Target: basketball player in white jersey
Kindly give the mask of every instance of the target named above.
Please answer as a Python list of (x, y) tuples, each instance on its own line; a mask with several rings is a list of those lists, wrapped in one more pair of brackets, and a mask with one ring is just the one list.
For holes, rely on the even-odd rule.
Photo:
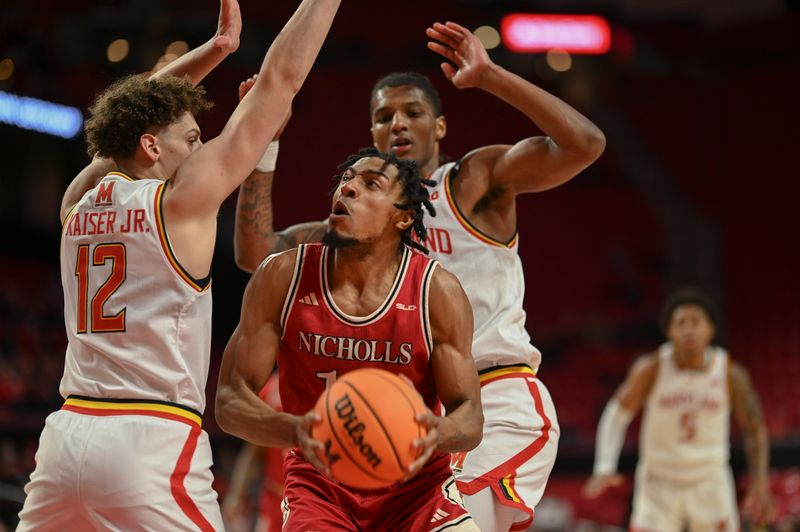
[[(415, 73), (390, 74), (374, 85), (370, 105), (374, 146), (380, 150), (394, 152), (399, 158), (417, 160), (422, 173), (437, 183), (429, 192), (438, 216), (425, 219), (429, 229), (426, 244), (432, 255), (459, 278), (470, 300), (475, 318), (473, 353), (481, 378), (485, 421), (483, 442), (473, 451), (454, 455), (453, 467), (466, 504), (481, 531), (523, 530), (529, 527), (555, 459), (559, 430), (550, 394), (536, 375), (542, 354), (529, 342), (522, 305), (524, 282), (521, 262), (517, 253), (517, 221), (516, 198), (519, 194), (544, 191), (570, 180), (602, 154), (606, 142), (601, 131), (585, 117), (561, 100), (493, 63), (478, 39), (463, 26), (451, 22), (430, 26), (428, 47), (449, 61), (442, 64), (444, 74), (458, 89), (477, 87), (504, 100), (528, 117), (545, 134), (521, 140), (513, 145), (492, 145), (473, 150), (454, 163), (440, 166), (440, 142), (448, 131), (438, 94), (425, 77)], [(237, 208), (236, 250), (238, 266), (252, 272), (267, 254), (320, 238), (326, 229), (325, 222), (305, 223), (274, 233), (269, 199), (272, 173), (255, 171), (241, 188)]]
[[(210, 471), (211, 453), (201, 422), (210, 357), (211, 299), (209, 274), (215, 241), (217, 212), (222, 202), (250, 173), (279, 127), (319, 51), (339, 5), (340, 0), (304, 0), (271, 47), (261, 67), (259, 80), (233, 113), (221, 134), (203, 146), (194, 113), (208, 107), (203, 90), (192, 85), (238, 46), (241, 18), (236, 0), (223, 0), (218, 35), (170, 69), (175, 74), (189, 73), (189, 79), (168, 75), (148, 78), (133, 76), (117, 81), (96, 99), (86, 126), (90, 154), (99, 158), (67, 189), (62, 216), (61, 269), (65, 300), (65, 324), (69, 341), (60, 393), (66, 398), (63, 408), (47, 417), (18, 530), (223, 530), (222, 522)], [(86, 192), (95, 179), (90, 173), (111, 160), (117, 167)]]
[(668, 532), (740, 531), (733, 476), (729, 464), (729, 419), (732, 411), (743, 430), (750, 472), (750, 486), (743, 505), (743, 514), (757, 524), (770, 522), (775, 514), (768, 480), (769, 440), (759, 401), (746, 370), (731, 359), (725, 350), (712, 344), (717, 322), (715, 306), (705, 294), (693, 289), (683, 289), (671, 296), (665, 304), (662, 320), (668, 342), (636, 361), (626, 378), (604, 410), (598, 427), (594, 471), (584, 490), (588, 497), (597, 497), (610, 486), (620, 484), (623, 478), (616, 474), (619, 455), (629, 421), (644, 407), (644, 415), (640, 433), (640, 458), (636, 473), (631, 529), (637, 531)]

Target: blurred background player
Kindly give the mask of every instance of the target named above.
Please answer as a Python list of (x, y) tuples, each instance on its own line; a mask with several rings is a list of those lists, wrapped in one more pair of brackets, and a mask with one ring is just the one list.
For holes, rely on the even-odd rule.
[[(222, 202), (249, 174), (282, 122), (321, 47), (339, 3), (333, 0), (305, 0), (274, 42), (261, 67), (260, 79), (233, 113), (221, 134), (203, 146), (194, 114), (210, 106), (194, 84), (238, 46), (241, 21), (237, 2), (222, 0), (217, 36), (170, 68), (169, 73), (190, 74), (189, 80), (170, 75), (152, 77), (130, 76), (113, 84), (97, 98), (86, 126), (90, 153), (98, 158), (72, 182), (63, 199), (61, 265), (68, 347), (60, 392), (66, 400), (61, 410), (50, 415), (44, 427), (18, 530), (154, 529), (161, 530), (221, 530), (223, 526), (211, 473), (211, 449), (201, 423), (210, 358), (211, 326), (210, 266), (216, 237), (217, 212)], [(95, 172), (111, 163), (117, 167), (97, 182)]]
[[(423, 205), (429, 209), (428, 195), (414, 163), (371, 149), (362, 150), (339, 167), (343, 171), (333, 197), (330, 227), (321, 244), (308, 244), (271, 257), (256, 270), (245, 292), (240, 322), (226, 349), (221, 367), (215, 412), (221, 428), (257, 445), (292, 448), (285, 463), (284, 530), (477, 530), (456, 489), (447, 453), (475, 448), (481, 438), (482, 416), (478, 378), (471, 355), (472, 316), (466, 296), (454, 276), (420, 253), (412, 250), (412, 230), (424, 240)], [(330, 472), (317, 456), (324, 444), (309, 437), (312, 424), (321, 421), (311, 409), (327, 385), (351, 370), (370, 367), (379, 368), (407, 377), (421, 394), (428, 408), (419, 421), (427, 425), (430, 432), (417, 442), (422, 455), (410, 465), (406, 481), (386, 488), (367, 491), (347, 488), (328, 479)], [(280, 395), (284, 412), (276, 412), (256, 396), (277, 363), (280, 374)], [(447, 415), (433, 415), (442, 405)]]
[(610, 486), (619, 485), (623, 478), (616, 473), (618, 459), (629, 421), (644, 407), (640, 439), (640, 458), (636, 473), (631, 530), (667, 532), (696, 531), (740, 531), (734, 480), (729, 464), (729, 424), (732, 411), (744, 433), (750, 476), (749, 488), (743, 503), (743, 515), (758, 525), (773, 520), (774, 509), (769, 486), (769, 439), (758, 398), (745, 368), (731, 359), (725, 350), (713, 344), (719, 315), (715, 305), (707, 295), (695, 289), (681, 289), (668, 298), (662, 312), (662, 326), (668, 341), (653, 352), (639, 358), (604, 410), (597, 431), (594, 473), (585, 486), (586, 496), (598, 497)]
[[(404, 159), (417, 161), (423, 175), (431, 177), (430, 197), (438, 216), (427, 219), (428, 237), (425, 243), (432, 255), (459, 278), (468, 296), (476, 319), (472, 353), (481, 376), (485, 420), (484, 438), (478, 449), (454, 457), (454, 471), (468, 508), (482, 530), (503, 530), (529, 527), (555, 459), (559, 429), (549, 390), (535, 377), (542, 357), (526, 332), (523, 306), (524, 278), (518, 252), (516, 199), (519, 194), (544, 191), (568, 181), (593, 162), (603, 152), (605, 141), (602, 132), (581, 114), (561, 100), (493, 63), (478, 39), (461, 25), (450, 22), (429, 27), (429, 48), (448, 60), (440, 66), (446, 77), (459, 89), (477, 87), (507, 102), (531, 119), (546, 135), (523, 139), (514, 145), (492, 145), (473, 150), (455, 162), (440, 166), (440, 143), (448, 130), (438, 93), (424, 76), (414, 73), (393, 73), (379, 80), (373, 88), (370, 106), (374, 146)], [(319, 238), (325, 232), (325, 221), (296, 225), (276, 233), (272, 231), (270, 192), (272, 175), (254, 172), (241, 188), (237, 213), (236, 255), (239, 266), (250, 272), (267, 254)]]

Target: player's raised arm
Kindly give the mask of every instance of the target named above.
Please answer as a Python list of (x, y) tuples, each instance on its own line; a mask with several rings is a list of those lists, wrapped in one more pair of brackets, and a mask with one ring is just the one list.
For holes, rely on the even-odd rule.
[(743, 432), (750, 479), (750, 483), (742, 505), (743, 516), (751, 519), (754, 524), (760, 525), (771, 523), (775, 517), (775, 507), (769, 484), (769, 436), (758, 395), (753, 387), (747, 370), (738, 363), (730, 362), (728, 374), (732, 411)]
[(484, 188), (488, 191), (499, 187), (512, 194), (545, 190), (560, 185), (576, 175), (599, 157), (605, 146), (605, 136), (591, 121), (562, 100), (492, 62), (479, 39), (467, 29), (453, 22), (435, 23), (426, 31), (430, 40), (427, 47), (447, 59), (441, 66), (446, 77), (459, 89), (473, 87), (479, 88), (505, 101), (526, 115), (546, 135), (527, 138), (511, 146), (496, 145), (479, 149), (468, 155), (475, 167), (471, 172), (482, 172), (485, 179)]
[(656, 354), (649, 354), (641, 357), (634, 363), (624, 381), (607, 404), (599, 421), (596, 438), (595, 458), (593, 474), (584, 487), (584, 494), (591, 498), (601, 495), (608, 487), (621, 484), (623, 478), (617, 474), (617, 465), (629, 423), (641, 409), (652, 389), (658, 370), (658, 359)]
[(292, 100), (303, 84), (321, 48), (341, 0), (304, 0), (270, 46), (253, 87), (238, 105), (220, 135), (192, 154), (177, 171), (172, 192), (165, 199), (165, 215), (168, 221), (170, 212), (205, 225), (214, 220), (220, 204), (250, 174), (282, 123), (290, 107)]
[[(221, 0), (218, 24), (215, 34), (210, 40), (173, 61), (149, 76), (154, 79), (169, 75), (188, 78), (194, 86), (198, 84), (229, 55), (238, 49), (242, 24), (239, 6), (237, 0)], [(116, 163), (109, 158), (93, 157), (92, 161), (72, 181), (63, 195), (60, 211), (60, 219), (62, 223), (71, 209), (87, 191), (94, 187), (99, 180), (109, 172), (116, 169)]]
[[(268, 255), (294, 248), (303, 243), (319, 242), (328, 227), (327, 221), (309, 222), (294, 225), (280, 231), (275, 231), (273, 224), (272, 185), (278, 153), (278, 140), (291, 115), (290, 111), (281, 127), (251, 174), (240, 186), (237, 198), (234, 238), (235, 261), (238, 267), (251, 274)], [(240, 84), (239, 95), (240, 101), (253, 86), (257, 76), (253, 76)]]

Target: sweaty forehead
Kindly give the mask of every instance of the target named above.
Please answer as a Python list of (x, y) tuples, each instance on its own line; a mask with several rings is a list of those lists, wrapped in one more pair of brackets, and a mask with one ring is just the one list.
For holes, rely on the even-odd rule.
[(387, 86), (380, 89), (376, 92), (372, 107), (373, 112), (382, 108), (394, 108), (414, 104), (423, 105), (432, 108), (432, 104), (428, 99), (424, 91), (417, 87), (409, 85), (401, 85), (403, 86), (391, 87)]
[(705, 310), (702, 306), (692, 303), (685, 303), (677, 306), (672, 313), (672, 319), (677, 320), (683, 318), (694, 318), (698, 316), (710, 321), (710, 318)]

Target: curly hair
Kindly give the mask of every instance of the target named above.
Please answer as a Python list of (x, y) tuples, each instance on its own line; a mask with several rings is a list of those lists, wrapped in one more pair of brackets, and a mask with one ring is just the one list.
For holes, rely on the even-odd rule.
[(403, 86), (412, 86), (421, 90), (431, 106), (436, 117), (442, 116), (442, 103), (438, 92), (427, 77), (417, 72), (410, 71), (408, 72), (394, 72), (387, 75), (378, 80), (373, 87), (370, 98), (370, 113), (374, 113), (375, 108), (377, 92), (386, 87), (393, 88)]
[(666, 334), (675, 311), (679, 306), (686, 305), (692, 305), (700, 307), (706, 314), (708, 318), (715, 327), (719, 327), (720, 323), (720, 312), (718, 307), (709, 295), (699, 289), (692, 287), (685, 287), (677, 290), (668, 297), (662, 308), (660, 316), (660, 324), (663, 332)]
[[(390, 164), (398, 168), (398, 180), (403, 187), (403, 192), (405, 199), (405, 203), (395, 203), (394, 206), (399, 209), (412, 211), (413, 224), (401, 233), (401, 241), (405, 244), (428, 255), (429, 250), (422, 244), (413, 240), (412, 235), (412, 229), (421, 243), (426, 241), (427, 232), (423, 220), (424, 215), (423, 205), (431, 216), (436, 216), (435, 209), (430, 201), (427, 186), (434, 186), (435, 182), (422, 177), (419, 172), (419, 166), (415, 161), (398, 159), (395, 154), (382, 152), (373, 147), (359, 149), (358, 153), (350, 155), (345, 161), (338, 166), (339, 170), (343, 171), (352, 166), (360, 159), (374, 157), (384, 160), (386, 164)], [(341, 180), (341, 173), (334, 178)]]
[(169, 75), (155, 79), (149, 79), (141, 75), (131, 75), (116, 81), (97, 96), (89, 110), (90, 116), (85, 123), (85, 129), (89, 155), (123, 159), (132, 157), (142, 134), (159, 130), (179, 120), (184, 113), (189, 112), (195, 114), (211, 108), (213, 104), (205, 99), (205, 90), (199, 86), (195, 87), (186, 79)]

